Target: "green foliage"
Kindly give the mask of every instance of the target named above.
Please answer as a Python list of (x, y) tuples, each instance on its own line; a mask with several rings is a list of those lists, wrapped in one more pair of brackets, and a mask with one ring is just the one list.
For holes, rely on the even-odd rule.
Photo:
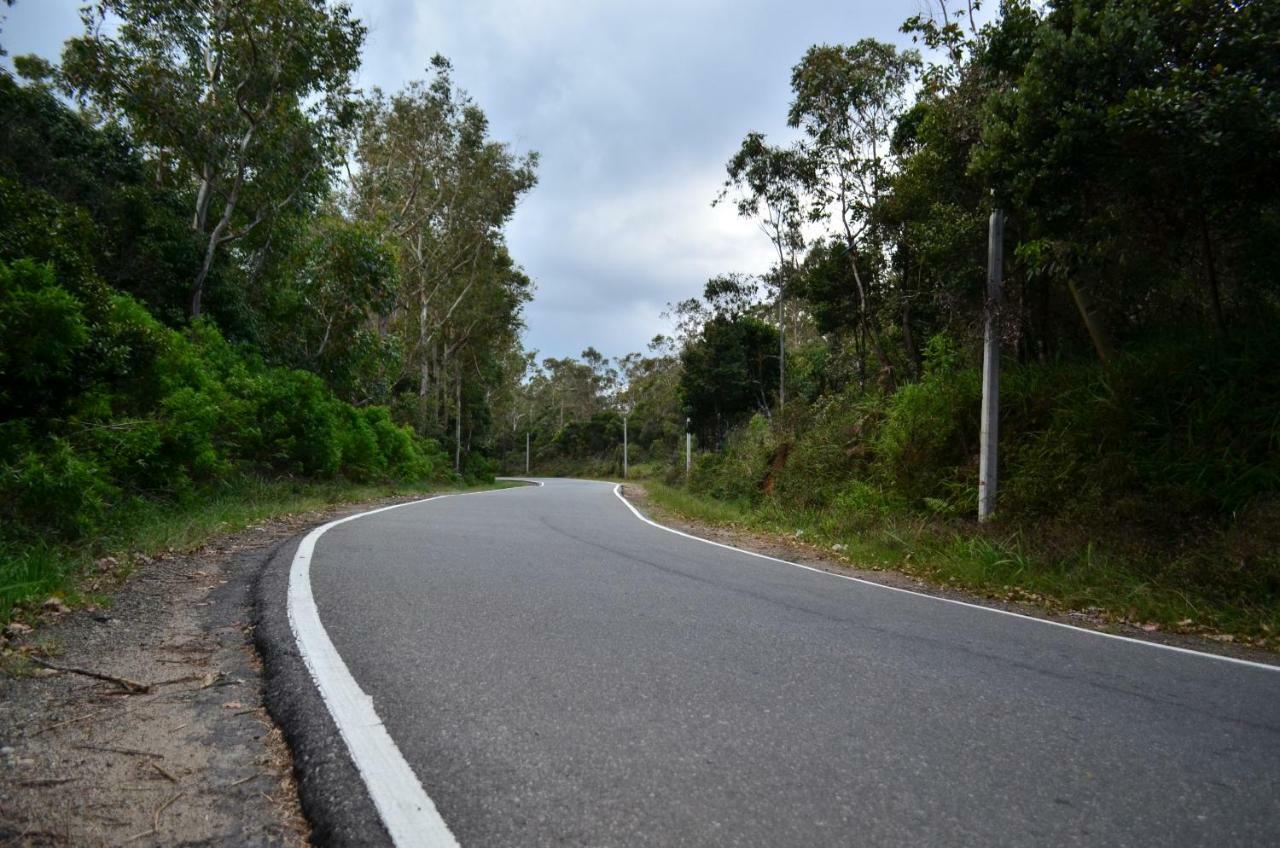
[(90, 261), (97, 276), (112, 287), (138, 297), (168, 323), (179, 321), (184, 307), (184, 277), (199, 264), (199, 245), (190, 232), (180, 190), (157, 185), (129, 137), (117, 127), (94, 128), (84, 117), (73, 112), (42, 85), (22, 86), (0, 73), (0, 204), (8, 221), (0, 230), (0, 242), (21, 237), (25, 243), (8, 242), (4, 257), (46, 256), (66, 272), (57, 255), (40, 245), (59, 238), (73, 247), (80, 261)]
[(99, 526), (106, 512), (108, 502), (119, 493), (106, 479), (96, 458), (78, 455), (65, 439), (55, 437), (47, 442), (42, 451), (26, 450), (16, 462), (1, 469), (0, 502), (7, 502), (6, 519), (17, 524), (8, 528), (9, 533), (28, 528), (51, 533), (62, 539), (74, 539), (88, 534)]
[(74, 365), (89, 343), (89, 336), (81, 303), (70, 293), (55, 284), (52, 268), (22, 259), (11, 267), (0, 264), (0, 405), (8, 409), (47, 409), (66, 386), (74, 381)]
[[(0, 428), (8, 437), (0, 453), (0, 512), (6, 539), (36, 538), (47, 532), (71, 541), (94, 534), (132, 497), (175, 498), (202, 484), (256, 468), (323, 478), (343, 474), (359, 480), (424, 479), (442, 474), (446, 466), (437, 446), (394, 424), (385, 408), (354, 408), (335, 397), (318, 375), (270, 366), (229, 344), (211, 324), (199, 322), (183, 333), (162, 326), (136, 301), (124, 294), (111, 295), (107, 309), (93, 317), (58, 281), (51, 267), (24, 260), (0, 264), (0, 389), (7, 401)], [(29, 331), (35, 320), (46, 331), (38, 336)]]
[(950, 375), (930, 374), (917, 383), (904, 386), (886, 400), (885, 416), (873, 442), (877, 474), (910, 501), (922, 501), (925, 497), (944, 498), (948, 493), (943, 482), (967, 480), (972, 474), (969, 468), (977, 454), (981, 379), (977, 371), (967, 370)]
[(717, 443), (730, 428), (758, 411), (767, 410), (777, 393), (778, 381), (777, 363), (778, 331), (753, 316), (716, 316), (703, 326), (700, 337), (682, 351), (681, 399), (702, 441), (707, 444)]
[(693, 467), (690, 482), (693, 489), (732, 502), (758, 502), (763, 494), (763, 487), (770, 468), (770, 461), (778, 449), (778, 443), (766, 417), (755, 415), (745, 425), (732, 431), (722, 451), (699, 454)]
[(359, 52), (366, 31), (347, 6), (296, 0), (262, 0), (235, 10), (205, 10), (196, 5), (159, 0), (106, 0), (85, 11), (86, 33), (65, 43), (61, 79), (68, 89), (94, 104), (105, 117), (127, 127), (135, 142), (163, 152), (168, 159), (155, 163), (157, 171), (193, 188), (188, 199), (192, 232), (201, 257), (187, 281), (190, 315), (201, 315), (203, 293), (217, 255), (230, 243), (247, 237), (288, 209), (302, 209), (327, 189), (328, 169), (338, 162), (342, 136), (355, 120), (356, 107), (350, 81), (359, 63)]

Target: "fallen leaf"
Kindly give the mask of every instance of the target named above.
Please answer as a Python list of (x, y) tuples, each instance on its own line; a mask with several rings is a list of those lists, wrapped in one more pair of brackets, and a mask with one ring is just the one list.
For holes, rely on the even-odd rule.
[(32, 628), (24, 623), (15, 621), (9, 623), (4, 629), (4, 635), (14, 638), (31, 632)]
[(232, 709), (234, 710), (243, 709), (243, 703), (236, 701), (230, 701), (232, 702), (227, 702), (222, 705), (224, 709)]

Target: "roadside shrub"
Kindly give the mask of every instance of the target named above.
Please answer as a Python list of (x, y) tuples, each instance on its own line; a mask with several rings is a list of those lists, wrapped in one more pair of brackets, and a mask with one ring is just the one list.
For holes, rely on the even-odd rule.
[(78, 455), (64, 439), (54, 437), (44, 450), (29, 450), (12, 466), (2, 469), (3, 482), (0, 486), (0, 500), (14, 525), (8, 531), (35, 537), (51, 534), (63, 539), (74, 539), (92, 532), (100, 526), (109, 504), (119, 493), (92, 458)]
[(873, 441), (874, 468), (879, 478), (911, 502), (923, 503), (924, 498), (945, 496), (944, 482), (955, 477), (959, 468), (968, 466), (977, 456), (980, 417), (981, 381), (977, 370), (965, 370), (952, 373), (930, 372), (919, 382), (901, 387), (886, 400), (884, 420)]
[(252, 448), (253, 457), (279, 470), (322, 477), (332, 477), (339, 471), (342, 457), (342, 447), (339, 437), (338, 403), (318, 376), (305, 372), (273, 369), (261, 374), (255, 382), (252, 399), (256, 414), (257, 444)]
[(368, 418), (362, 414), (360, 410), (348, 406), (341, 411), (342, 425), (340, 431), (341, 468), (343, 473), (352, 479), (364, 481), (380, 477), (386, 472), (387, 457), (380, 449), (378, 436)]
[(462, 472), (465, 480), (475, 483), (490, 483), (494, 482), (498, 467), (498, 462), (475, 452), (468, 452), (463, 463)]
[(694, 490), (727, 500), (758, 502), (763, 495), (763, 487), (773, 458), (780, 445), (766, 417), (756, 414), (743, 426), (730, 432), (724, 441), (724, 448), (718, 454), (701, 454), (696, 458), (691, 476), (691, 485)]
[(50, 266), (23, 259), (10, 265), (0, 262), (0, 404), (8, 415), (37, 412), (56, 413), (78, 379), (76, 363), (89, 344), (90, 335), (81, 302), (58, 284)]
[(785, 456), (775, 456), (775, 466), (770, 473), (773, 495), (783, 501), (809, 508), (817, 508), (830, 504), (848, 481), (868, 477), (871, 455), (869, 441), (883, 417), (882, 398), (878, 395), (862, 395), (853, 389), (843, 393), (822, 397), (815, 403), (805, 419), (794, 426), (795, 437)]

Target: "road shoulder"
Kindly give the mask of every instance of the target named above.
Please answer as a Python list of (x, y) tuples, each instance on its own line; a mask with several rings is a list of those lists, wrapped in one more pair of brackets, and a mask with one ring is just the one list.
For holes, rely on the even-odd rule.
[[(194, 553), (135, 558), (140, 565), (106, 604), (69, 611), (52, 603), (33, 632), (12, 631), (0, 680), (0, 844), (13, 845), (298, 845), (336, 841), (375, 843), (382, 829), (334, 729), (308, 719), (322, 745), (291, 733), (287, 740), (272, 715), (292, 729), (294, 709), (327, 720), (327, 712), (305, 702), (316, 694), (308, 679), (289, 672), (290, 663), (300, 663), (293, 646), (276, 566), (285, 574), (300, 533), (334, 518), (383, 505), (419, 499), (417, 495), (263, 521), (245, 531), (215, 539)], [(319, 794), (310, 788), (317, 775), (328, 775), (341, 793)], [(118, 680), (98, 679), (78, 672), (92, 672)], [(128, 692), (130, 682), (146, 690)]]

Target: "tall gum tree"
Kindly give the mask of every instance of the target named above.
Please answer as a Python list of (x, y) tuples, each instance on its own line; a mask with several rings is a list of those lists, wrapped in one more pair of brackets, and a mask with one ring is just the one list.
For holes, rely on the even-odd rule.
[(772, 275), (777, 288), (778, 356), (778, 378), (777, 393), (779, 412), (785, 407), (785, 300), (789, 284), (795, 276), (800, 251), (804, 248), (802, 190), (809, 178), (806, 173), (807, 161), (798, 149), (768, 145), (763, 134), (751, 132), (744, 139), (739, 149), (726, 165), (728, 177), (715, 203), (731, 198), (740, 217), (756, 221), (774, 247), (777, 255), (776, 273)]
[[(522, 196), (535, 185), (536, 153), (517, 157), (507, 146), (488, 138), (488, 123), (482, 111), (452, 82), (451, 65), (438, 55), (431, 62), (432, 79), (412, 82), (401, 92), (388, 96), (376, 89), (365, 106), (355, 150), (355, 168), (351, 175), (350, 205), (357, 216), (379, 221), (398, 241), (402, 282), (396, 316), (410, 342), (405, 357), (406, 376), (417, 377), (417, 426), (422, 433), (430, 430), (433, 401), (437, 415), (448, 403), (443, 382), (448, 374), (461, 381), (463, 369), (450, 361), (484, 329), (516, 323), (530, 284), (511, 262), (503, 243), (503, 230)], [(485, 315), (485, 307), (497, 309), (501, 315)]]
[(191, 317), (200, 316), (205, 285), (219, 253), (289, 207), (323, 191), (332, 168), (340, 159), (342, 135), (357, 116), (350, 84), (366, 31), (346, 4), (312, 0), (103, 0), (82, 10), (86, 34), (67, 42), (63, 55), (63, 73), (68, 86), (98, 109), (103, 119), (122, 122), (156, 161), (157, 174), (193, 184), (191, 229), (202, 242), (204, 258), (187, 291)]
[(892, 363), (886, 351), (872, 313), (873, 281), (865, 277), (858, 256), (881, 251), (881, 241), (874, 225), (874, 211), (886, 189), (890, 170), (889, 147), (893, 130), (908, 101), (908, 87), (921, 62), (918, 53), (871, 39), (864, 39), (851, 46), (818, 45), (810, 48), (792, 73), (793, 98), (788, 115), (788, 124), (803, 131), (808, 159), (814, 218), (833, 216), (848, 246), (848, 255), (859, 300), (859, 324), (892, 384)]

